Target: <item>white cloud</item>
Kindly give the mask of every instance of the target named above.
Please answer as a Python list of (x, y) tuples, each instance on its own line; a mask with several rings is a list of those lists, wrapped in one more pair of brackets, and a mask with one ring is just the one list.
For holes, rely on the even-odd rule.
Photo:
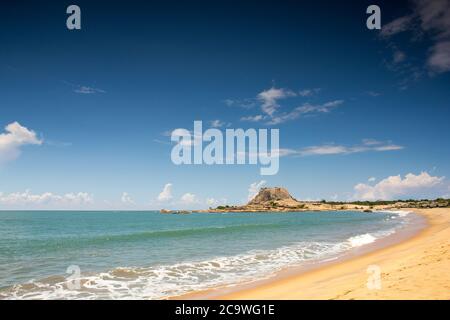
[(212, 198), (207, 198), (206, 200), (206, 204), (210, 206), (216, 205), (218, 202), (216, 199)]
[(219, 120), (214, 120), (210, 122), (211, 127), (215, 128), (219, 128), (223, 126), (224, 126), (224, 122), (223, 122)]
[[(413, 39), (417, 40), (427, 34), (433, 44), (429, 50), (429, 54), (426, 64), (431, 74), (438, 73), (442, 73), (450, 71), (450, 0), (415, 0), (413, 2), (412, 13), (408, 15), (398, 18), (383, 26), (380, 33), (382, 37), (388, 38), (398, 33), (405, 31), (412, 31)], [(396, 63), (403, 62), (405, 55), (402, 53), (395, 52), (393, 61)], [(390, 43), (390, 47), (397, 48), (394, 44)], [(409, 72), (418, 73), (411, 69)]]
[(172, 193), (172, 185), (171, 183), (167, 183), (164, 187), (162, 192), (158, 195), (158, 201), (165, 202), (169, 201), (173, 198)]
[(227, 106), (232, 107), (236, 107), (234, 106), (240, 107), (245, 109), (249, 109), (254, 107), (255, 105), (256, 107), (256, 103), (255, 99), (227, 99), (223, 101)]
[(283, 148), (278, 149), (269, 150), (266, 152), (247, 152), (249, 151), (243, 152), (236, 152), (236, 155), (241, 156), (258, 158), (263, 159), (267, 158), (268, 156), (273, 157), (281, 157), (293, 155), (299, 155), (299, 151), (298, 150)]
[(380, 33), (383, 37), (389, 37), (404, 31), (408, 30), (412, 24), (413, 18), (412, 16), (404, 16), (394, 20), (387, 24), (383, 25)]
[(368, 95), (373, 97), (377, 97), (381, 95), (381, 93), (374, 91), (368, 91), (367, 93)]
[(299, 154), (304, 156), (313, 155), (324, 155), (339, 154), (348, 153), (350, 152), (349, 148), (344, 146), (338, 145), (322, 145), (320, 146), (312, 146), (304, 148), (303, 149), (299, 151)]
[(313, 89), (304, 89), (299, 91), (298, 94), (299, 96), (304, 97), (308, 97), (313, 95), (317, 93), (322, 89), (318, 88), (315, 88)]
[(121, 202), (124, 204), (134, 204), (134, 202), (130, 195), (126, 192), (123, 192), (121, 198)]
[(406, 58), (406, 54), (403, 52), (399, 50), (396, 50), (393, 55), (393, 63), (397, 64), (398, 63), (403, 62)]
[(227, 203), (227, 199), (225, 198), (218, 199), (212, 198), (207, 198), (205, 201), (205, 202), (208, 206), (209, 207), (215, 207), (221, 205), (226, 205)]
[(427, 64), (431, 71), (437, 73), (441, 73), (445, 72), (450, 71), (450, 41), (446, 41), (444, 42), (439, 42), (433, 46), (431, 50), (431, 54), (427, 62)]
[(415, 12), (419, 17), (421, 22), (421, 26), (423, 30), (436, 32), (435, 36), (439, 39), (445, 38), (450, 36), (450, 1), (446, 0), (416, 0), (415, 3), (416, 7)]
[(182, 204), (188, 204), (186, 205), (195, 204), (199, 202), (197, 199), (196, 195), (191, 193), (186, 193), (182, 195), (180, 199)]
[(362, 141), (364, 145), (368, 145), (369, 146), (382, 144), (383, 143), (375, 139), (363, 139)]
[(269, 89), (262, 92), (258, 94), (257, 98), (262, 102), (261, 109), (264, 113), (270, 116), (274, 114), (279, 107), (278, 100), (297, 95), (292, 91), (287, 89), (279, 88), (275, 88), (273, 87)]
[(273, 125), (296, 119), (305, 115), (312, 115), (329, 112), (334, 108), (342, 104), (344, 100), (337, 100), (331, 101), (321, 104), (315, 104), (305, 103), (302, 105), (295, 108), (289, 112), (280, 113), (279, 111), (280, 107), (279, 100), (285, 99), (291, 97), (308, 97), (317, 93), (322, 89), (318, 88), (310, 89), (305, 89), (295, 92), (289, 89), (271, 87), (270, 89), (261, 92), (257, 95), (257, 99), (261, 104), (262, 114), (253, 115), (241, 117), (241, 121), (257, 122), (266, 121), (268, 125)]
[[(303, 157), (310, 156), (331, 155), (359, 153), (366, 152), (381, 152), (401, 150), (405, 147), (388, 142), (378, 141), (374, 139), (364, 139), (361, 144), (350, 146), (331, 144), (326, 144), (314, 146), (310, 146), (299, 149), (281, 148), (272, 150), (270, 155), (279, 157), (292, 156), (299, 156)], [(261, 153), (257, 152), (253, 153), (246, 152), (244, 153), (238, 153), (246, 156), (261, 157), (267, 157), (267, 153)]]
[(272, 124), (279, 124), (288, 121), (293, 120), (305, 115), (312, 115), (322, 113), (328, 113), (334, 108), (340, 105), (345, 101), (342, 100), (333, 100), (335, 101), (330, 101), (326, 103), (318, 105), (312, 105), (308, 103), (302, 105), (296, 108), (290, 112), (281, 114), (277, 116), (272, 117), (272, 119), (267, 123)]
[(331, 144), (327, 144), (315, 146), (311, 146), (303, 148), (298, 150), (292, 149), (279, 149), (279, 156), (293, 155), (304, 156), (325, 155), (348, 154), (367, 152), (379, 152), (400, 150), (404, 148), (403, 146), (393, 144), (390, 142), (383, 142), (372, 139), (364, 139), (362, 144), (352, 146), (348, 146)]
[(379, 146), (372, 149), (372, 150), (377, 151), (391, 151), (400, 150), (404, 149), (404, 147), (399, 145), (389, 144), (387, 145)]
[(93, 204), (93, 196), (90, 194), (85, 192), (73, 193), (68, 193), (61, 195), (55, 194), (50, 192), (46, 192), (41, 194), (33, 194), (28, 190), (26, 191), (6, 194), (0, 193), (0, 204), (12, 207), (20, 207), (24, 206), (28, 209), (43, 207), (54, 207), (67, 208), (90, 204)]
[(354, 188), (354, 193), (353, 198), (360, 200), (390, 200), (402, 198), (423, 198), (434, 195), (438, 196), (440, 195), (439, 191), (443, 184), (444, 177), (431, 176), (426, 172), (421, 172), (418, 176), (411, 173), (407, 174), (403, 179), (400, 175), (395, 176), (391, 176), (382, 180), (373, 186), (363, 183), (357, 184)]
[(267, 184), (265, 180), (260, 180), (262, 181), (252, 183), (249, 187), (248, 192), (248, 201), (252, 200), (257, 194), (259, 192), (260, 188)]
[(371, 177), (367, 180), (370, 182), (372, 182), (376, 181), (376, 178), (375, 177)]
[(42, 140), (38, 139), (35, 132), (21, 125), (17, 121), (12, 123), (8, 124), (5, 128), (6, 133), (0, 134), (0, 164), (9, 161), (16, 159), (20, 154), (20, 148), (25, 145), (42, 145)]
[(264, 116), (262, 115), (254, 115), (256, 116), (251, 116), (243, 117), (242, 116), (241, 121), (258, 122), (263, 120), (264, 118)]
[(97, 88), (95, 88), (87, 86), (78, 86), (78, 87), (74, 89), (74, 92), (82, 94), (90, 94), (101, 93), (105, 93), (105, 91), (101, 89)]

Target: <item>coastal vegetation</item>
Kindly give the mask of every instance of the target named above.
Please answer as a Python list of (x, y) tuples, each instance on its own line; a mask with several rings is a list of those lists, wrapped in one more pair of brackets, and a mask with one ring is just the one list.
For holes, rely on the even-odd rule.
[(280, 187), (272, 188), (261, 188), (257, 195), (252, 198), (246, 205), (221, 205), (215, 208), (210, 208), (206, 210), (189, 211), (183, 210), (166, 210), (162, 209), (160, 213), (167, 213), (184, 214), (192, 212), (273, 212), (287, 212), (310, 211), (344, 211), (353, 210), (365, 212), (372, 212), (376, 210), (396, 210), (406, 208), (443, 208), (450, 207), (450, 199), (439, 198), (432, 200), (428, 199), (388, 200), (364, 201), (329, 201), (325, 200), (315, 201), (300, 201), (291, 196), (287, 189)]

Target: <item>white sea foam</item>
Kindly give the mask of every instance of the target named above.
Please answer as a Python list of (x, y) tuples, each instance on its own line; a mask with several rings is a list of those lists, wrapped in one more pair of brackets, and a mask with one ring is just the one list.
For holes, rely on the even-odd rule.
[[(393, 234), (397, 230), (393, 228), (388, 230), (367, 232), (353, 235), (340, 241), (305, 241), (269, 250), (254, 250), (231, 256), (221, 256), (200, 260), (179, 262), (174, 264), (158, 265), (146, 267), (119, 267), (106, 272), (95, 273), (83, 273), (80, 279), (81, 289), (69, 289), (67, 279), (61, 276), (32, 281), (0, 291), (0, 299), (162, 299), (198, 290), (221, 286), (230, 286), (271, 277), (277, 272), (287, 267), (303, 265), (307, 262), (334, 260), (347, 250), (372, 243), (378, 239)], [(401, 211), (383, 211), (398, 216), (406, 216), (409, 212)]]
[(345, 241), (337, 243), (325, 242), (303, 242), (270, 250), (254, 250), (243, 254), (232, 256), (223, 256), (201, 261), (184, 262), (171, 265), (163, 265), (144, 268), (117, 268), (110, 271), (96, 274), (85, 275), (80, 278), (81, 290), (70, 290), (67, 285), (67, 280), (63, 278), (49, 280), (33, 281), (29, 283), (15, 286), (5, 292), (0, 292), (0, 298), (9, 299), (162, 299), (172, 296), (180, 295), (195, 290), (200, 290), (220, 286), (229, 286), (244, 282), (249, 282), (266, 278), (273, 276), (277, 271), (290, 266), (300, 265), (306, 261), (322, 260), (327, 261), (335, 259), (338, 254), (355, 247), (371, 243), (379, 237), (385, 236), (395, 231), (391, 230), (372, 234), (362, 234), (351, 237)]
[(380, 210), (376, 212), (387, 213), (395, 214), (400, 217), (405, 217), (409, 214), (413, 212), (410, 211), (396, 210)]
[(357, 247), (374, 242), (376, 239), (377, 238), (368, 233), (366, 234), (360, 235), (352, 237), (351, 236), (348, 240), (352, 247)]

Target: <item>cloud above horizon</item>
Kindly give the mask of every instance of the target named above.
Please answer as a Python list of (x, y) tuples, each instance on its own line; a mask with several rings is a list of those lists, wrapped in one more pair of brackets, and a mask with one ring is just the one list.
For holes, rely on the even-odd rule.
[(121, 202), (124, 204), (128, 205), (135, 204), (135, 203), (132, 198), (127, 192), (123, 192), (121, 198)]
[(195, 209), (206, 208), (208, 207), (226, 203), (228, 199), (224, 198), (216, 199), (212, 197), (200, 197), (195, 194), (191, 192), (184, 192), (178, 198), (178, 195), (174, 195), (172, 191), (173, 187), (173, 183), (167, 183), (164, 187), (162, 192), (157, 196), (157, 202), (153, 201), (149, 201), (151, 205), (155, 206), (156, 209), (162, 205), (166, 208), (177, 209)]
[(85, 205), (93, 204), (94, 200), (92, 195), (86, 192), (68, 193), (60, 195), (49, 192), (47, 192), (40, 194), (32, 194), (29, 189), (24, 192), (18, 192), (6, 194), (0, 192), (0, 204), (5, 206), (14, 207), (21, 207), (26, 206), (27, 209), (42, 208), (50, 207), (51, 208), (74, 208)]
[(188, 193), (183, 194), (180, 199), (182, 205), (183, 204), (187, 205), (198, 204), (199, 202), (199, 201), (196, 196), (197, 195), (188, 192)]
[(366, 200), (370, 201), (379, 200), (388, 200), (412, 198), (438, 197), (442, 196), (445, 189), (444, 181), (445, 177), (432, 176), (426, 172), (422, 172), (417, 175), (411, 173), (407, 174), (402, 179), (401, 175), (390, 176), (373, 185), (362, 183), (357, 184), (354, 188), (353, 200)]
[(160, 192), (157, 198), (159, 202), (166, 202), (171, 200), (173, 198), (172, 193), (172, 183), (166, 183), (161, 193)]
[(40, 145), (44, 142), (39, 139), (34, 131), (27, 128), (21, 125), (17, 122), (9, 123), (5, 128), (6, 133), (0, 133), (0, 164), (16, 159), (21, 153), (21, 147), (27, 145)]
[(265, 186), (267, 182), (264, 180), (260, 180), (262, 181), (251, 183), (248, 189), (248, 198), (247, 196), (248, 201), (251, 201), (257, 194), (261, 188)]

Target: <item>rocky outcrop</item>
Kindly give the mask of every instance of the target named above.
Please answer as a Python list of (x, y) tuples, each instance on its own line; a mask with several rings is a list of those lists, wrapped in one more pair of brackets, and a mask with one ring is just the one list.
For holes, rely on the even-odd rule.
[(261, 188), (257, 195), (249, 201), (246, 205), (240, 206), (223, 206), (208, 210), (210, 212), (221, 212), (225, 211), (234, 212), (275, 212), (294, 211), (298, 211), (306, 208), (304, 203), (298, 201), (293, 197), (290, 194), (287, 189), (280, 187), (275, 187), (271, 188)]
[(290, 195), (287, 189), (280, 187), (276, 187), (272, 188), (261, 188), (259, 192), (247, 205), (249, 206), (272, 205), (277, 204), (292, 205), (296, 206), (300, 204), (297, 200)]

